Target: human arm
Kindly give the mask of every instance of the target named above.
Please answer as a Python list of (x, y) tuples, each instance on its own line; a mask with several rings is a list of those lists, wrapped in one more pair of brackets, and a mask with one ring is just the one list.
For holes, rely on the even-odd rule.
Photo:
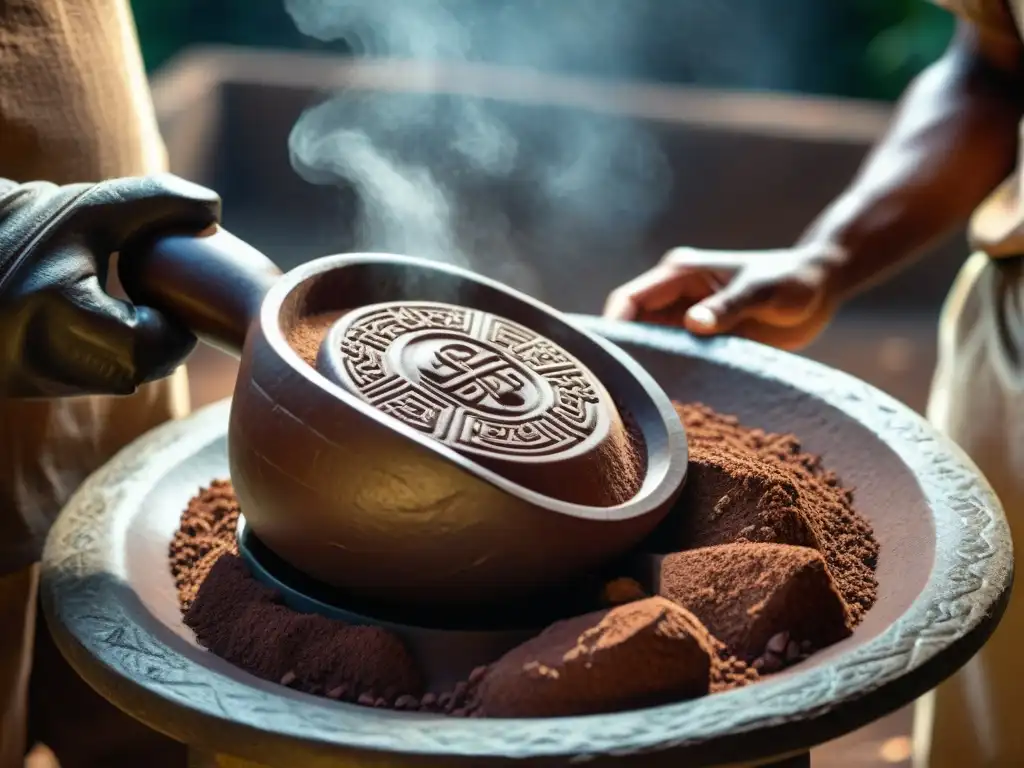
[(680, 323), (696, 334), (733, 332), (784, 347), (800, 347), (825, 326), (840, 302), (898, 268), (959, 225), (1013, 168), (1018, 138), (1017, 125), (1024, 113), (1024, 48), (1016, 34), (962, 20), (945, 55), (917, 78), (902, 98), (887, 133), (870, 154), (852, 183), (815, 221), (792, 248), (758, 252), (705, 251), (683, 248), (670, 251), (658, 266), (610, 294), (605, 314), (622, 319), (657, 320)]

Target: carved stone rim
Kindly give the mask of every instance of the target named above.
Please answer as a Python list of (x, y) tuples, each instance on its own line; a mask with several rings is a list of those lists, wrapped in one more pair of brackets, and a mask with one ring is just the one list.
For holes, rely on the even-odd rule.
[(629, 765), (649, 752), (683, 749), (694, 766), (775, 755), (830, 739), (901, 706), (940, 682), (970, 658), (991, 634), (1005, 606), (1012, 577), (1012, 550), (1007, 522), (992, 490), (965, 454), (898, 401), (860, 381), (807, 360), (738, 339), (699, 340), (669, 330), (576, 317), (575, 321), (613, 341), (689, 355), (779, 381), (799, 381), (802, 390), (833, 406), (880, 435), (916, 477), (934, 515), (936, 546), (934, 566), (925, 588), (903, 616), (880, 635), (827, 663), (743, 689), (647, 710), (587, 717), (532, 720), (476, 720), (407, 716), (318, 699), (216, 672), (178, 653), (153, 627), (137, 620), (119, 578), (124, 569), (109, 543), (116, 536), (117, 510), (136, 505), (158, 479), (137, 471), (156, 460), (168, 467), (225, 435), (229, 403), (223, 401), (145, 435), (90, 478), (72, 499), (51, 532), (44, 557), (43, 598), (48, 621), (63, 652), (88, 682), (117, 704), (177, 738), (206, 749), (219, 748), (228, 737), (242, 756), (266, 760), (278, 755), (347, 756), (377, 752), (444, 759), (444, 766), (490, 759), (529, 759), (533, 765), (614, 757)]

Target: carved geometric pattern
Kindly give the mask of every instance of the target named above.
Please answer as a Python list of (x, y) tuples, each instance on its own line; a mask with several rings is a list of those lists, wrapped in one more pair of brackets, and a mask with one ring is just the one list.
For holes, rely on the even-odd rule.
[[(990, 487), (959, 451), (907, 407), (877, 389), (814, 362), (739, 339), (698, 340), (672, 331), (576, 316), (574, 323), (610, 339), (643, 363), (677, 398), (687, 396), (675, 384), (695, 368), (731, 369), (755, 379), (797, 382), (800, 390), (879, 435), (899, 462), (907, 467), (933, 513), (936, 543), (931, 574), (914, 603), (891, 625), (858, 646), (837, 652), (826, 663), (795, 667), (784, 676), (728, 692), (642, 710), (572, 719), (503, 720), (405, 717), (389, 711), (340, 704), (225, 671), (209, 653), (193, 647), (155, 620), (133, 591), (125, 563), (129, 532), (154, 513), (147, 500), (158, 484), (176, 476), (165, 532), (169, 541), (181, 510), (200, 484), (228, 475), (226, 436), (230, 402), (224, 401), (151, 431), (86, 480), (53, 526), (43, 558), (42, 604), (57, 643), (87, 681), (108, 698), (167, 733), (202, 750), (227, 752), (262, 763), (268, 754), (287, 754), (292, 766), (352, 761), (354, 753), (403, 764), (407, 755), (445, 765), (516, 761), (571, 765), (593, 762), (630, 766), (701, 763), (726, 754), (730, 763), (762, 763), (785, 750), (810, 747), (910, 702), (966, 660), (990, 634), (1008, 593), (1012, 575), (1012, 548), (1007, 521)], [(201, 456), (204, 477), (188, 469)], [(173, 601), (173, 582), (168, 571), (166, 591)]]
[(571, 450), (593, 437), (602, 420), (601, 399), (589, 373), (572, 356), (551, 341), (517, 323), (483, 312), (446, 304), (417, 302), (375, 305), (348, 314), (340, 321), (344, 328), (340, 347), (344, 385), (380, 410), (457, 449), (500, 456), (553, 456)]

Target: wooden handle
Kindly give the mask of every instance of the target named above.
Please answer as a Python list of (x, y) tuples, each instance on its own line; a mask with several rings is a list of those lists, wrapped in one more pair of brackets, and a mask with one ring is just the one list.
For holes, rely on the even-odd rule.
[(191, 330), (199, 339), (240, 358), (249, 326), (257, 318), (265, 294), (281, 275), (281, 271), (265, 255), (217, 225), (197, 235), (168, 235), (127, 250), (118, 260), (118, 274), (127, 294), (135, 304), (152, 307)]

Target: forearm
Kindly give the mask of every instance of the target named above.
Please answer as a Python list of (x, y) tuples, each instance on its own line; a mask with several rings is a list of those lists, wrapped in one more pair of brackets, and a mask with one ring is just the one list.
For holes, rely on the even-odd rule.
[(801, 244), (818, 244), (834, 254), (831, 294), (838, 299), (866, 287), (963, 223), (977, 205), (1012, 171), (1016, 159), (1019, 122), (1024, 111), (1024, 81), (1019, 70), (1020, 44), (1006, 39), (981, 40), (975, 30), (961, 30), (945, 56), (921, 75), (903, 96), (887, 135), (877, 145), (848, 189), (814, 222), (801, 239)]

